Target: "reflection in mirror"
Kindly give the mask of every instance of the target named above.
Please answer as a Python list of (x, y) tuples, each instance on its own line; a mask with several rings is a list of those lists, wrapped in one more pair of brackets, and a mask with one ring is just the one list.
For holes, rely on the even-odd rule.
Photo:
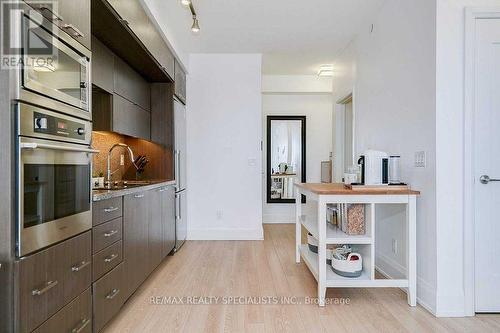
[(305, 116), (268, 116), (267, 123), (267, 203), (291, 203), (295, 202), (294, 195), (294, 188), (293, 184), (297, 182), (305, 182)]

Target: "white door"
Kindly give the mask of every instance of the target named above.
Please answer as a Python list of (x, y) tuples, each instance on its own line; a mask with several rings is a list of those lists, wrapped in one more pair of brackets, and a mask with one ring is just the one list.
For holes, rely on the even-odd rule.
[[(500, 19), (478, 19), (476, 27), (476, 61), (474, 122), (475, 180), (475, 306), (476, 312), (500, 312), (500, 190), (500, 173)], [(489, 183), (485, 176), (490, 177)]]

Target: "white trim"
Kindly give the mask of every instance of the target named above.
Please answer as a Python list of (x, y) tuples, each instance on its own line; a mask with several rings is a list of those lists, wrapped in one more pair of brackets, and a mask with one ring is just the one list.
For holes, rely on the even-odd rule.
[(251, 240), (263, 240), (263, 229), (243, 229), (221, 228), (208, 228), (206, 229), (189, 229), (187, 239), (190, 240)]
[(475, 246), (474, 242), (475, 236), (475, 223), (474, 219), (475, 206), (474, 199), (475, 195), (474, 176), (475, 172), (474, 165), (474, 133), (475, 83), (475, 20), (480, 19), (500, 18), (500, 7), (486, 7), (482, 8), (466, 8), (465, 13), (465, 30), (464, 99), (464, 173), (463, 177), (464, 183), (464, 208), (463, 212), (464, 218), (464, 236), (464, 284), (465, 306), (464, 312), (466, 316), (475, 316), (475, 283), (474, 279), (475, 271), (474, 265), (475, 257)]
[[(352, 145), (351, 149), (352, 153), (352, 159), (353, 163), (357, 162), (357, 156), (355, 146), (356, 148), (355, 141), (356, 136), (355, 129), (356, 122), (355, 93), (355, 87), (352, 87), (351, 92), (339, 99), (335, 103), (335, 107), (336, 111), (340, 111), (341, 115), (342, 129), (340, 135), (341, 143), (340, 148), (341, 151), (337, 160), (337, 163), (333, 163), (339, 165), (337, 166), (343, 168), (345, 163), (344, 159), (345, 153), (345, 133), (346, 111), (346, 104), (351, 103), (352, 105), (352, 122), (351, 126), (352, 136)], [(341, 177), (343, 177), (344, 173), (347, 170), (342, 170)], [(340, 106), (340, 110), (336, 108)], [(336, 144), (337, 148), (340, 145)], [(332, 173), (334, 173), (333, 168), (332, 169)], [(336, 179), (333, 176), (332, 179)]]

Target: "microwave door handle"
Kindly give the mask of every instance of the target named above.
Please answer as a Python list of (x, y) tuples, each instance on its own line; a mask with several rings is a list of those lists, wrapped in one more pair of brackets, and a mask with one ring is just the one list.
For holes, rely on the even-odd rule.
[(65, 146), (47, 144), (35, 143), (20, 143), (20, 148), (23, 149), (43, 149), (58, 150), (69, 151), (78, 152), (91, 153), (96, 154), (100, 152), (99, 150), (90, 149), (86, 148), (81, 148)]

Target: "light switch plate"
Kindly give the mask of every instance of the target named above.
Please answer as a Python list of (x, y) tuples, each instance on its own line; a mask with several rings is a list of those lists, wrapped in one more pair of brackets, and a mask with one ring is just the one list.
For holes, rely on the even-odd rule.
[(426, 152), (424, 151), (417, 151), (419, 152), (415, 152), (415, 160), (414, 165), (415, 167), (424, 168), (426, 167)]

